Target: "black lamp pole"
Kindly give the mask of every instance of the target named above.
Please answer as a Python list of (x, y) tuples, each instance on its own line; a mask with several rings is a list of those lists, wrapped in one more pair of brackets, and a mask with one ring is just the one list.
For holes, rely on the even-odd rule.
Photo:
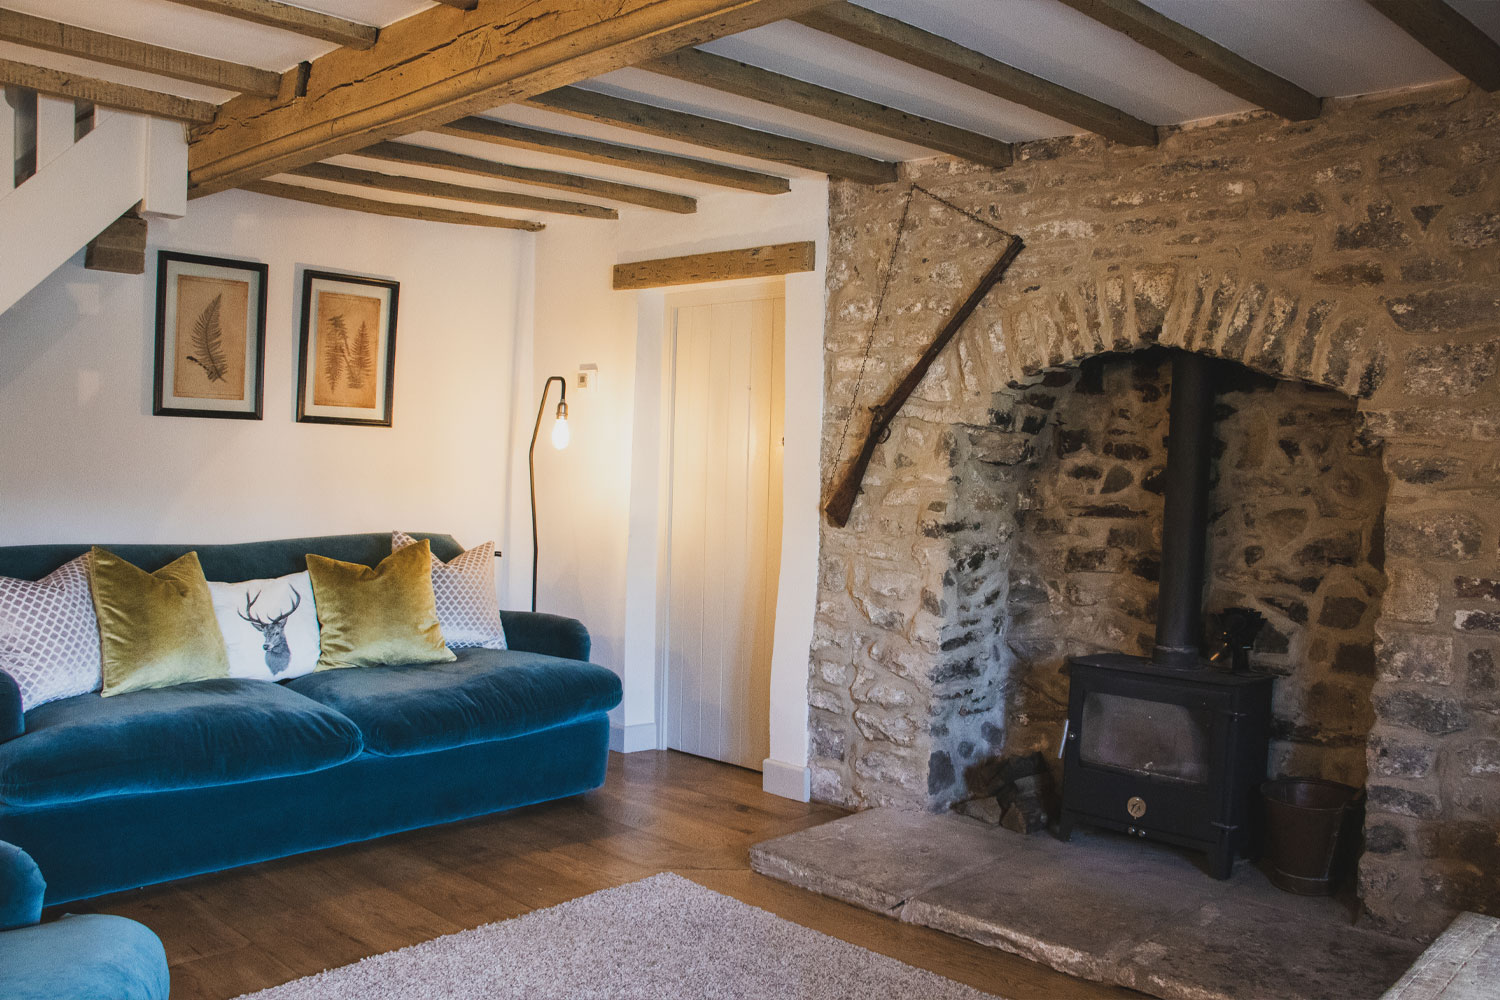
[(560, 397), (557, 409), (556, 418), (565, 420), (567, 416), (566, 391), (566, 379), (560, 376), (551, 376), (546, 380), (529, 449), (528, 460), (530, 478), (531, 512), (533, 543), (533, 559), (531, 601), (531, 611), (536, 612), (537, 574), (537, 564), (539, 551), (537, 525), (534, 458), (535, 447), (551, 384), (555, 381), (560, 385)]

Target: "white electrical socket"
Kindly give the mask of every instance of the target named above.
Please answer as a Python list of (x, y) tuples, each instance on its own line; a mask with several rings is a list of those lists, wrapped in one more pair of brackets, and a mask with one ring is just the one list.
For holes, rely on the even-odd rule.
[(593, 363), (579, 364), (576, 381), (576, 388), (580, 390), (593, 388), (597, 386), (599, 376), (598, 365)]

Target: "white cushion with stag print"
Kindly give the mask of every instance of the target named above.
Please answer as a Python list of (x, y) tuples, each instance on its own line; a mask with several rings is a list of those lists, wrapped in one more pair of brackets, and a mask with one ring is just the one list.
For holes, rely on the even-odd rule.
[(273, 579), (254, 580), (237, 583), (209, 582), (215, 614), (228, 652), (230, 677), (278, 681), (312, 673), (320, 656), (320, 632), (309, 574), (305, 571)]
[[(446, 644), (452, 648), (478, 647), (490, 649), (506, 649), (507, 645), (499, 612), (494, 573), (495, 551), (492, 541), (464, 552), (445, 563), (436, 556), (432, 556), (432, 578), (438, 618)], [(401, 531), (392, 531), (392, 551), (417, 543), (417, 539)]]
[(38, 582), (0, 577), (0, 667), (19, 683), (23, 711), (48, 702), (99, 690), (101, 683), (101, 663), (97, 621), (90, 593), (88, 553), (63, 565)]

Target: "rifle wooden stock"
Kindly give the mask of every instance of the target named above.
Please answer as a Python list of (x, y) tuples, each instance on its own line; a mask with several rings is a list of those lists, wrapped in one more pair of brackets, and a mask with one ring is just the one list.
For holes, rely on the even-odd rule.
[(1001, 279), (1023, 247), (1022, 239), (1012, 235), (1009, 245), (989, 271), (982, 277), (968, 297), (951, 316), (909, 372), (882, 403), (871, 407), (873, 419), (863, 445), (824, 507), (830, 522), (839, 528), (846, 525), (875, 449), (884, 437), (892, 420), (923, 379), (935, 360), (990, 291)]

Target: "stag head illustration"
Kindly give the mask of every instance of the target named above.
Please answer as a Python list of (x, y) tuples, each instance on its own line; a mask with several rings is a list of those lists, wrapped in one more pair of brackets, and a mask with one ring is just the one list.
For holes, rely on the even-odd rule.
[(274, 678), (290, 665), (291, 653), (284, 633), (286, 620), (300, 607), (300, 593), (292, 586), (292, 604), (289, 609), (268, 619), (263, 619), (253, 614), (253, 605), (261, 595), (258, 591), (253, 597), (248, 595), (244, 612), (235, 613), (262, 633), (266, 664)]

